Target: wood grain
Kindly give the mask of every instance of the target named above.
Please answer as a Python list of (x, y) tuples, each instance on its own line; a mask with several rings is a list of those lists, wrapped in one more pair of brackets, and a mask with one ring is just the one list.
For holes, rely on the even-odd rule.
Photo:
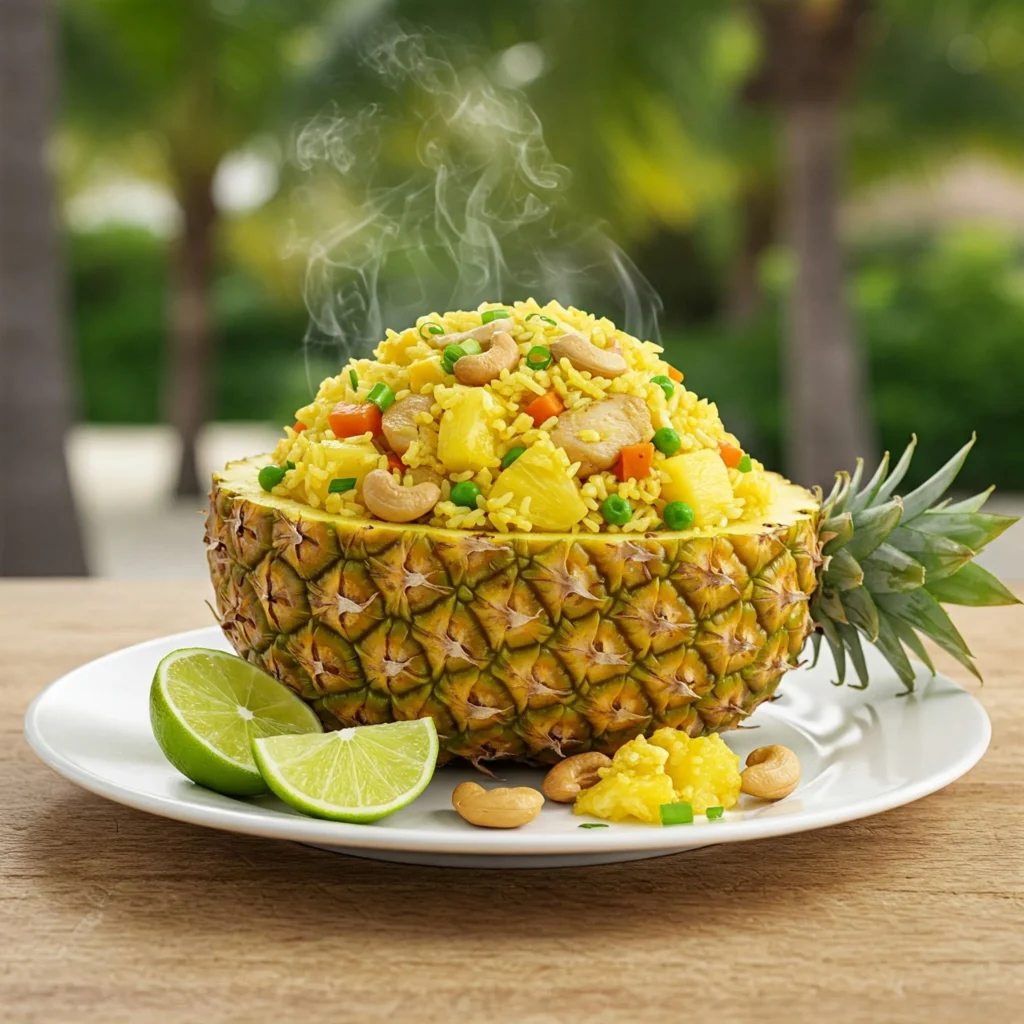
[(1024, 1012), (1024, 692), (1024, 610), (965, 610), (957, 617), (987, 679), (977, 693), (994, 721), (993, 747), (977, 769), (941, 793), (887, 814), (827, 830), (624, 865), (528, 872), (446, 870), (377, 863), (175, 823), (121, 807), (76, 789), (35, 760), (20, 732), (29, 700), (53, 678), (84, 661), (138, 640), (210, 622), (201, 584), (0, 582), (0, 926), (0, 1019), (14, 1021), (218, 1021), (515, 1022), (545, 1024), (729, 1019), (736, 1021), (1020, 1021)]

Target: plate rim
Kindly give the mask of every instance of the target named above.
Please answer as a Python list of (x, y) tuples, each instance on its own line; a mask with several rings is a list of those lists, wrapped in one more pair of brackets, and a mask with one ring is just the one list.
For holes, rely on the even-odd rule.
[[(25, 714), (24, 735), (32, 751), (53, 771), (87, 791), (124, 806), (188, 824), (275, 839), (357, 850), (361, 849), (483, 856), (568, 856), (639, 851), (668, 852), (722, 843), (752, 841), (815, 830), (883, 813), (935, 793), (963, 776), (981, 760), (991, 743), (991, 721), (982, 703), (958, 682), (940, 673), (927, 677), (954, 688), (969, 700), (982, 734), (939, 771), (843, 805), (785, 815), (756, 814), (740, 821), (699, 822), (685, 829), (626, 824), (597, 832), (537, 833), (515, 830), (480, 830), (437, 833), (401, 827), (375, 828), (371, 825), (326, 821), (291, 812), (268, 815), (251, 810), (244, 800), (224, 796), (238, 807), (202, 806), (181, 799), (138, 791), (84, 768), (49, 743), (39, 725), (41, 712), (62, 684), (125, 655), (172, 643), (184, 646), (209, 646), (210, 637), (225, 641), (215, 625), (160, 636), (121, 648), (85, 662), (51, 681), (32, 701)], [(207, 644), (195, 643), (205, 637)]]

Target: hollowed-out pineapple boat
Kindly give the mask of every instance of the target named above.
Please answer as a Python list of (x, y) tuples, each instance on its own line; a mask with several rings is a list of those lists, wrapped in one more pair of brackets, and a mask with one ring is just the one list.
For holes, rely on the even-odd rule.
[[(763, 472), (762, 490), (770, 499), (758, 512), (676, 531), (661, 522), (675, 469), (656, 456), (662, 477), (648, 487), (624, 480), (619, 491), (633, 496), (633, 515), (647, 515), (643, 530), (574, 528), (565, 532), (515, 529), (488, 496), (501, 493), (501, 465), (460, 468), (456, 482), (480, 481), (475, 528), (430, 525), (441, 511), (458, 524), (464, 511), (450, 504), (455, 485), (443, 481), (435, 512), (409, 523), (380, 521), (359, 505), (362, 481), (353, 470), (350, 501), (317, 502), (311, 468), (294, 463), (320, 444), (365, 476), (376, 464), (371, 442), (408, 488), (425, 479), (415, 466), (399, 465), (382, 434), (339, 441), (324, 417), (342, 385), (357, 398), (375, 372), (360, 360), (350, 376), (327, 381), (274, 454), (234, 463), (214, 477), (206, 542), (221, 624), (235, 649), (310, 700), (329, 728), (432, 716), (445, 754), (477, 760), (508, 758), (547, 763), (588, 749), (611, 753), (629, 739), (669, 725), (693, 736), (735, 728), (774, 693), (785, 673), (796, 665), (813, 626), (832, 648), (841, 680), (848, 656), (863, 684), (867, 681), (860, 638), (876, 644), (909, 688), (915, 677), (903, 645), (928, 662), (917, 633), (926, 635), (974, 670), (970, 654), (939, 603), (996, 604), (1015, 600), (996, 579), (969, 560), (1014, 520), (980, 511), (985, 497), (934, 508), (963, 463), (969, 444), (930, 480), (901, 499), (894, 494), (909, 465), (912, 444), (890, 475), (887, 456), (868, 483), (842, 474), (827, 499)], [(392, 395), (430, 394), (447, 413), (467, 388), (426, 381), (419, 391), (401, 387), (422, 346), (392, 335), (391, 362), (377, 360)], [(546, 452), (556, 421), (510, 432), (516, 370), (507, 369), (491, 390), (509, 412), (488, 459), (497, 464), (524, 438)], [(578, 488), (542, 513), (549, 517), (578, 500), (593, 512), (588, 488), (555, 461), (551, 486)], [(545, 334), (523, 330), (539, 317), (537, 304), (516, 304), (515, 335), (523, 361)], [(650, 401), (653, 422), (693, 423), (657, 396), (669, 393), (659, 382)], [(425, 442), (419, 467), (445, 471), (443, 421), (433, 452)], [(650, 351), (633, 359), (628, 336), (620, 336), (633, 373), (651, 374)], [(628, 386), (609, 377), (595, 386), (590, 405)], [(560, 338), (570, 312), (548, 306), (543, 315)], [(530, 378), (558, 386), (557, 369), (541, 368)], [(450, 315), (424, 321), (451, 330)], [(411, 329), (429, 344), (434, 331)], [(276, 472), (270, 481), (259, 475), (270, 464)]]

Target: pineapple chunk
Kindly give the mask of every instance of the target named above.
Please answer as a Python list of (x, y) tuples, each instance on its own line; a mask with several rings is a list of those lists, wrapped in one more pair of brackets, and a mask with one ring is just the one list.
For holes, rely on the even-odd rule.
[(717, 525), (734, 501), (734, 497), (727, 467), (717, 451), (707, 449), (683, 454), (667, 459), (661, 466), (668, 478), (662, 488), (662, 496), (668, 501), (683, 501), (693, 509), (695, 517), (694, 525), (699, 527)]
[(659, 824), (661, 804), (680, 802), (691, 803), (694, 813), (703, 813), (710, 807), (732, 808), (739, 799), (741, 781), (738, 756), (732, 752), (717, 734), (694, 739), (677, 730), (663, 728), (654, 733), (649, 742), (639, 735), (615, 752), (611, 767), (599, 768), (600, 782), (576, 796), (575, 814), (590, 815), (615, 821), (633, 820)]
[(408, 368), (409, 382), (410, 389), (416, 393), (421, 393), (424, 386), (428, 384), (440, 384), (444, 382), (445, 376), (441, 364), (441, 356), (431, 356), (412, 363)]
[(443, 413), (439, 429), (438, 446), (438, 457), (450, 474), (469, 470), (476, 471), (499, 464), (491, 422), (498, 408), (497, 404), (490, 394), (482, 388), (475, 388), (464, 392), (454, 406)]
[(491, 498), (499, 498), (509, 493), (513, 495), (511, 506), (518, 510), (523, 499), (530, 496), (531, 502), (526, 517), (537, 530), (548, 532), (564, 532), (586, 516), (587, 508), (574, 481), (555, 452), (532, 446), (498, 476), (491, 493)]
[(331, 473), (332, 478), (355, 478), (359, 487), (365, 475), (378, 466), (380, 454), (371, 441), (359, 438), (348, 440), (326, 440), (319, 443), (325, 456), (327, 470)]

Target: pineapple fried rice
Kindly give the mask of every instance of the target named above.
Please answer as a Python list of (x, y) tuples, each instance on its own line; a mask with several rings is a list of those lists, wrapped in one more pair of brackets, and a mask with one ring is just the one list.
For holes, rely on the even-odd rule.
[(390, 474), (395, 484), (428, 492), (428, 509), (415, 518), (431, 526), (462, 530), (641, 533), (662, 529), (710, 529), (763, 516), (774, 498), (775, 481), (724, 428), (715, 405), (685, 389), (682, 374), (662, 360), (660, 346), (631, 337), (608, 320), (552, 301), (543, 307), (531, 299), (511, 304), (484, 303), (476, 310), (426, 315), (400, 333), (390, 329), (371, 359), (351, 359), (339, 375), (324, 380), (313, 402), (297, 411), (295, 426), (287, 428), (260, 483), (273, 493), (343, 517), (390, 518), (371, 509), (362, 484), (373, 471)]

